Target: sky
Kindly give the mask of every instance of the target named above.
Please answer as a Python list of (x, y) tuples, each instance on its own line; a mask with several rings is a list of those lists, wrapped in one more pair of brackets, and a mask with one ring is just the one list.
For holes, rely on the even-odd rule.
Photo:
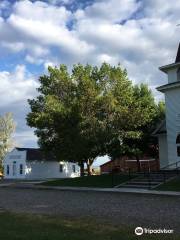
[[(27, 127), (25, 118), (29, 110), (27, 99), (31, 99), (37, 95), (38, 79), (39, 76), (47, 73), (47, 66), (57, 66), (62, 63), (68, 65), (70, 70), (74, 63), (78, 63), (98, 65), (105, 61), (113, 65), (120, 63), (122, 67), (127, 69), (129, 77), (134, 84), (147, 83), (152, 90), (157, 102), (164, 97), (156, 91), (156, 87), (166, 83), (166, 76), (158, 70), (160, 66), (174, 62), (180, 38), (180, 28), (176, 25), (180, 23), (179, 15), (180, 9), (180, 1), (174, 0), (73, 0), (48, 0), (44, 1), (26, 0), (0, 0), (0, 116), (7, 112), (13, 112), (15, 121), (17, 126), (14, 138), (18, 146), (31, 147), (37, 147), (37, 140), (33, 133), (34, 129)], [(108, 158), (100, 158), (99, 163), (105, 162)]]

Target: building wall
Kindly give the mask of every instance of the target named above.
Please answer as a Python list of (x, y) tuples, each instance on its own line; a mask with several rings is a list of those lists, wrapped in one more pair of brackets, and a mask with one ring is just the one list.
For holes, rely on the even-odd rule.
[[(117, 159), (113, 160), (115, 161), (110, 161), (100, 166), (101, 170), (101, 173), (109, 173), (113, 171), (111, 170), (116, 170), (119, 172), (128, 172), (130, 168), (131, 171), (136, 171), (138, 170), (137, 161), (134, 157), (134, 160), (133, 158), (129, 159), (128, 157), (124, 156), (124, 157)], [(142, 171), (146, 169), (146, 170), (149, 169), (156, 171), (159, 170), (159, 161), (154, 159), (150, 159), (149, 157), (145, 157), (142, 159), (140, 159), (140, 166)]]
[(180, 88), (178, 88), (169, 90), (165, 93), (166, 109), (166, 119), (167, 135), (168, 155), (168, 163), (170, 164), (175, 162), (180, 161), (180, 157), (177, 156), (177, 151), (176, 138), (178, 134), (179, 132), (180, 134)]
[[(4, 169), (4, 178), (7, 179), (39, 179), (54, 178), (58, 178), (75, 177), (80, 176), (80, 169), (78, 165), (74, 163), (66, 162), (60, 163), (64, 165), (63, 166), (62, 168), (63, 170), (64, 171), (60, 172), (60, 164), (59, 162), (52, 161), (26, 161), (26, 151), (19, 151), (15, 149), (6, 155), (6, 156), (3, 163)], [(20, 165), (21, 163), (23, 167), (22, 170), (22, 175), (20, 172)], [(9, 166), (9, 173), (8, 175), (7, 169)], [(73, 172), (74, 168), (73, 166), (75, 166), (75, 173)]]
[(168, 73), (168, 83), (172, 83), (177, 81), (177, 68), (173, 68), (169, 70)]
[[(63, 163), (63, 172), (60, 172), (60, 166), (59, 162), (54, 162), (46, 161), (39, 162), (41, 161), (34, 161), (30, 162), (31, 161), (27, 162), (26, 173), (26, 178), (29, 179), (36, 179), (55, 178), (61, 178), (76, 177), (80, 176), (80, 169), (78, 165), (74, 163), (66, 162)], [(77, 172), (73, 173), (73, 165), (75, 165), (75, 169), (76, 171)]]
[[(3, 162), (4, 170), (4, 178), (9, 179), (24, 179), (25, 177), (26, 161), (25, 162), (26, 156), (26, 151), (18, 151), (15, 149), (12, 150), (12, 151), (7, 154)], [(22, 174), (20, 174), (20, 164), (22, 164), (23, 165)], [(9, 173), (8, 175), (7, 169), (9, 165)]]
[(159, 156), (160, 164), (160, 168), (162, 168), (168, 165), (168, 153), (167, 140), (167, 136), (166, 134), (162, 134), (158, 136), (159, 146)]

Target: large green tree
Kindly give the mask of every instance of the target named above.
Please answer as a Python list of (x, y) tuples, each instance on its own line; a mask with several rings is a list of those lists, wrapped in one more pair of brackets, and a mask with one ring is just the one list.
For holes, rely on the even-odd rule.
[(29, 126), (37, 128), (35, 132), (38, 137), (40, 147), (45, 151), (51, 151), (58, 160), (75, 161), (79, 162), (82, 170), (85, 162), (89, 171), (92, 163), (97, 156), (108, 154), (113, 155), (113, 147), (116, 146), (115, 151), (117, 151), (117, 145), (122, 151), (124, 138), (138, 138), (140, 135), (139, 127), (151, 120), (151, 112), (149, 106), (142, 105), (139, 99), (135, 94), (135, 91), (131, 81), (128, 78), (126, 70), (122, 69), (120, 65), (114, 66), (105, 63), (98, 67), (88, 65), (84, 66), (80, 64), (74, 66), (70, 74), (66, 66), (61, 64), (59, 68), (49, 67), (49, 74), (39, 77), (40, 85), (38, 89), (39, 94), (37, 98), (28, 101), (32, 110), (27, 117), (27, 122)]
[(0, 116), (0, 170), (2, 170), (2, 164), (6, 153), (12, 148), (13, 144), (12, 135), (15, 130), (15, 124), (14, 122), (12, 113), (7, 113), (3, 116)]
[[(35, 132), (39, 139), (39, 146), (45, 151), (52, 151), (57, 160), (78, 161), (82, 168), (86, 162), (88, 169), (98, 155), (106, 154), (105, 142), (109, 141), (113, 120), (115, 123), (114, 115), (115, 107), (118, 114), (125, 112), (125, 104), (129, 101), (131, 93), (131, 84), (127, 77), (126, 72), (119, 67), (112, 67), (108, 64), (104, 64), (99, 68), (88, 65), (84, 66), (79, 64), (73, 67), (71, 75), (67, 70), (66, 66), (62, 65), (58, 68), (49, 68), (49, 75), (45, 75), (39, 78), (40, 86), (38, 89), (39, 95), (36, 99), (29, 100), (31, 111), (27, 117), (27, 121), (30, 126), (36, 128)], [(115, 93), (121, 91), (121, 94), (117, 94), (117, 98), (114, 98)], [(127, 102), (125, 99), (127, 94)], [(117, 110), (117, 102), (119, 102)]]

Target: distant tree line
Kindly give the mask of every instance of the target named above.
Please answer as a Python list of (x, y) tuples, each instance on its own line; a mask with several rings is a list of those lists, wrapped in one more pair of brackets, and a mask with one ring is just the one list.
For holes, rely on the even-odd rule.
[(36, 128), (35, 133), (38, 138), (38, 143), (44, 152), (52, 152), (57, 160), (61, 160), (78, 162), (81, 168), (82, 176), (84, 172), (84, 163), (86, 164), (89, 173), (94, 160), (99, 156), (108, 155), (112, 158), (116, 158), (125, 154), (135, 156), (137, 161), (144, 152), (152, 151), (152, 154), (157, 154), (157, 151), (150, 149), (153, 144), (156, 145), (156, 140), (151, 137), (152, 132), (160, 120), (164, 118), (165, 107), (163, 102), (156, 103), (151, 91), (146, 84), (134, 85), (128, 78), (127, 71), (120, 66), (112, 66), (104, 62), (100, 67), (95, 66), (78, 64), (73, 66), (71, 74), (65, 65), (60, 65), (60, 68), (48, 67), (49, 75), (44, 75), (39, 78), (40, 86), (38, 90), (39, 95), (34, 99), (28, 100), (31, 110), (27, 116), (27, 122), (30, 127)]

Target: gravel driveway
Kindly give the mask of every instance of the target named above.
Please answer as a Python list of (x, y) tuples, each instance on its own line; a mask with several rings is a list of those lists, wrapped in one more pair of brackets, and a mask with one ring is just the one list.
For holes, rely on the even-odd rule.
[(3, 209), (18, 212), (25, 212), (45, 214), (51, 214), (74, 218), (89, 217), (94, 217), (98, 220), (110, 222), (116, 225), (127, 224), (136, 226), (162, 228), (170, 228), (180, 232), (180, 197), (147, 195), (139, 194), (120, 193), (86, 192), (80, 192), (48, 190), (17, 189), (9, 188), (0, 188), (0, 209)]

